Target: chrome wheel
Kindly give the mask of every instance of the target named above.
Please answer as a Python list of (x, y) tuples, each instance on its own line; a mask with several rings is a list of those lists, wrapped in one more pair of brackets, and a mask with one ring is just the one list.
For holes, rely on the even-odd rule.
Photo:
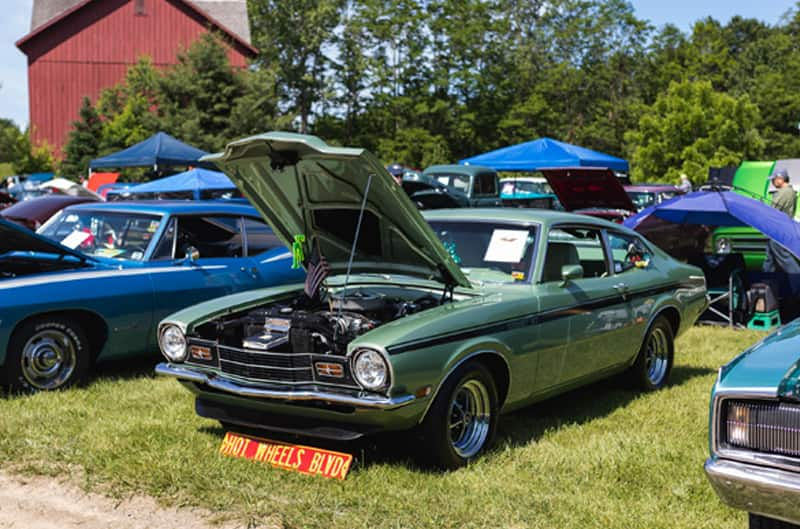
[(484, 445), (489, 435), (491, 422), (491, 403), (488, 389), (479, 379), (470, 379), (463, 382), (456, 390), (450, 406), (448, 429), (452, 449), (461, 457), (467, 459), (478, 453)]
[(648, 380), (653, 386), (659, 386), (663, 381), (669, 370), (670, 354), (670, 347), (669, 338), (665, 330), (657, 326), (652, 329), (648, 339), (645, 352), (645, 368)]
[(21, 358), (21, 372), (27, 382), (33, 387), (40, 390), (50, 390), (59, 388), (69, 380), (75, 370), (77, 362), (77, 352), (75, 343), (67, 333), (57, 329), (50, 328), (37, 332), (29, 338), (23, 347)]

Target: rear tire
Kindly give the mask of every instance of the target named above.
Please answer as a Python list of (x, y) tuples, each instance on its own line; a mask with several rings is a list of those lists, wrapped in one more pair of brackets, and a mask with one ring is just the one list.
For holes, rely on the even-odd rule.
[(666, 317), (658, 316), (648, 329), (637, 357), (633, 365), (627, 373), (627, 377), (631, 384), (642, 391), (653, 391), (663, 388), (668, 382), (672, 370), (674, 358), (674, 340), (672, 328)]
[(751, 513), (749, 513), (749, 529), (800, 529), (800, 526), (786, 522), (765, 517)]
[(446, 379), (421, 425), (419, 431), (423, 442), (418, 457), (424, 465), (451, 470), (464, 466), (491, 445), (496, 433), (499, 411), (499, 400), (495, 382), (487, 368), (478, 362), (468, 362), (459, 368)]
[(14, 331), (10, 341), (4, 369), (5, 373), (4, 382), (11, 392), (31, 393), (61, 389), (85, 382), (88, 375), (90, 364), (90, 348), (86, 335), (80, 325), (70, 318), (55, 315), (34, 319), (24, 324)]

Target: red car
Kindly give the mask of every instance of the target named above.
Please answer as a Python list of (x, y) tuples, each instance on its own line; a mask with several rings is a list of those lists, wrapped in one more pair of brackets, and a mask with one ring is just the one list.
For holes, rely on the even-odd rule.
[[(545, 177), (565, 210), (600, 218), (619, 223), (637, 212), (637, 208), (616, 175), (608, 168), (578, 167), (570, 168), (544, 169), (540, 171)], [(676, 259), (686, 260), (703, 252), (708, 234), (708, 230), (704, 226), (671, 224), (655, 219), (648, 219), (635, 229)]]
[(0, 215), (5, 219), (25, 227), (34, 231), (57, 212), (66, 207), (75, 204), (96, 201), (94, 197), (64, 195), (62, 194), (51, 194), (19, 202), (0, 211)]

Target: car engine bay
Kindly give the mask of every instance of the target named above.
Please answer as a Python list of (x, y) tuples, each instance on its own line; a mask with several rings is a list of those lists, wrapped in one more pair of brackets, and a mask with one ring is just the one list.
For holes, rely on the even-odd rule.
[(332, 354), (345, 356), (348, 344), (359, 336), (388, 322), (441, 305), (444, 301), (432, 291), (412, 290), (391, 287), (387, 288), (356, 288), (342, 292), (327, 293), (316, 300), (301, 296), (291, 300), (281, 301), (215, 320), (197, 327), (199, 337), (217, 340), (219, 344), (248, 350), (323, 355)]

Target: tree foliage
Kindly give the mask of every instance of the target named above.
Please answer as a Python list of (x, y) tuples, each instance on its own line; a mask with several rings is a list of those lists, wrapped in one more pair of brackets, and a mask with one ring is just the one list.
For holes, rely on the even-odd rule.
[[(124, 147), (160, 129), (207, 150), (217, 150), (232, 138), (273, 129), (314, 133), (335, 144), (361, 146), (374, 151), (385, 161), (418, 167), (457, 159), (514, 143), (548, 136), (620, 156), (631, 156), (634, 179), (671, 180), (684, 171), (696, 181), (703, 180), (708, 167), (762, 156), (768, 159), (798, 157), (800, 147), (800, 15), (796, 6), (775, 26), (737, 16), (724, 24), (712, 18), (699, 19), (687, 33), (669, 25), (657, 28), (637, 17), (632, 5), (625, 0), (252, 0), (248, 2), (255, 45), (261, 52), (248, 70), (231, 68), (222, 39), (210, 34), (180, 53), (178, 66), (160, 70), (144, 59), (130, 70), (123, 84), (105, 92), (94, 105), (103, 126), (97, 141), (98, 154)], [(95, 145), (87, 138), (87, 153)]]

